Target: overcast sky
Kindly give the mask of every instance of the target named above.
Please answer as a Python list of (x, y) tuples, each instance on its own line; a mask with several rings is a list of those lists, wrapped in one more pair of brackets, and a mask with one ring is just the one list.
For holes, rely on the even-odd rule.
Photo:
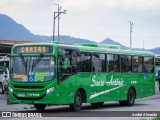
[(151, 48), (160, 47), (160, 0), (0, 0), (0, 13), (5, 14), (9, 16), (14, 19), (18, 23), (23, 25), (33, 33), (40, 35), (52, 35), (53, 27), (53, 12), (57, 10), (57, 6), (53, 4), (59, 4), (62, 6), (62, 10), (66, 9), (68, 14), (61, 14), (60, 23), (60, 35), (68, 35), (74, 37), (82, 38), (87, 39), (94, 41), (99, 42), (107, 38), (110, 38), (124, 45), (129, 47), (130, 43), (129, 42), (130, 38), (129, 36), (130, 30), (128, 21), (133, 21), (133, 31), (132, 35), (133, 43), (133, 47), (139, 48), (143, 48), (143, 40), (144, 42), (144, 47), (148, 49)]

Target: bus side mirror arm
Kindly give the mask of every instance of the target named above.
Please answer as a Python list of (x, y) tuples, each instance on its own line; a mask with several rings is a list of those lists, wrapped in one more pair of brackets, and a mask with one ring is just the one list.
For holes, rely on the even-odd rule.
[(66, 58), (63, 62), (63, 69), (66, 70), (67, 70), (68, 66), (68, 63)]
[(6, 72), (6, 63), (4, 63), (3, 68), (3, 72)]

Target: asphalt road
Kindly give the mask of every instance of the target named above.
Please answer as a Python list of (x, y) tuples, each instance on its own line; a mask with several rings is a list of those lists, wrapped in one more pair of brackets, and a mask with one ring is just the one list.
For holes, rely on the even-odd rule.
[[(92, 120), (97, 119), (97, 116), (100, 119), (107, 119), (109, 116), (109, 119), (123, 119), (121, 120), (128, 119), (143, 119), (140, 117), (144, 117), (148, 119), (152, 119), (156, 117), (156, 113), (160, 115), (160, 94), (156, 89), (156, 94), (152, 96), (141, 99), (137, 99), (134, 106), (128, 107), (124, 106), (120, 106), (118, 102), (106, 102), (103, 106), (99, 107), (96, 107), (89, 104), (83, 104), (83, 107), (81, 111), (79, 112), (71, 112), (68, 105), (64, 106), (48, 106), (44, 112), (40, 111), (37, 111), (32, 105), (18, 104), (11, 104), (7, 105), (6, 102), (6, 98), (4, 95), (0, 95), (0, 113), (2, 116), (2, 112), (5, 111), (9, 111), (14, 111), (15, 113), (14, 117), (16, 117), (16, 113), (17, 111), (22, 115), (20, 116), (27, 114), (27, 116), (31, 114), (29, 113), (36, 113), (34, 114), (38, 116), (49, 117), (46, 119), (52, 119), (57, 117), (61, 117), (61, 119), (67, 119), (71, 120), (76, 118), (77, 119), (90, 119), (91, 116), (92, 118)], [(16, 119), (18, 118), (12, 118), (7, 117), (2, 119)], [(23, 120), (29, 120), (29, 118), (23, 118)], [(40, 118), (34, 118), (34, 120), (40, 120)], [(146, 116), (143, 114), (150, 115), (152, 116), (150, 117)], [(83, 117), (83, 118), (81, 117), (82, 115)], [(12, 113), (13, 116), (13, 112)]]

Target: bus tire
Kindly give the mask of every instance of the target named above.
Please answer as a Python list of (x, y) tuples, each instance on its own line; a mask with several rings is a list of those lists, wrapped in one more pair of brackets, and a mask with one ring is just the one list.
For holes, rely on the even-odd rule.
[(130, 106), (134, 105), (135, 99), (136, 94), (135, 93), (134, 89), (130, 88), (127, 95), (127, 100), (123, 101), (119, 101), (119, 104), (125, 106)]
[(77, 91), (74, 98), (74, 103), (72, 104), (70, 104), (70, 109), (73, 111), (80, 111), (82, 107), (82, 95), (80, 91)]
[(34, 106), (36, 109), (41, 111), (45, 109), (46, 105), (47, 104), (34, 104)]
[(0, 84), (0, 88), (1, 90), (0, 94), (4, 94), (3, 84), (1, 83)]
[(96, 106), (101, 106), (105, 103), (103, 102), (99, 102), (97, 103), (91, 103), (91, 105)]

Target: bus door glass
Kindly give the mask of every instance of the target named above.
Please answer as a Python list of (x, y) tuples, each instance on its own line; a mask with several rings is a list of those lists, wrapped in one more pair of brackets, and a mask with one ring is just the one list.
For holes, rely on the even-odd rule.
[(70, 76), (76, 73), (77, 69), (76, 58), (76, 51), (71, 49), (59, 49), (58, 64), (58, 75), (59, 83), (65, 80)]

